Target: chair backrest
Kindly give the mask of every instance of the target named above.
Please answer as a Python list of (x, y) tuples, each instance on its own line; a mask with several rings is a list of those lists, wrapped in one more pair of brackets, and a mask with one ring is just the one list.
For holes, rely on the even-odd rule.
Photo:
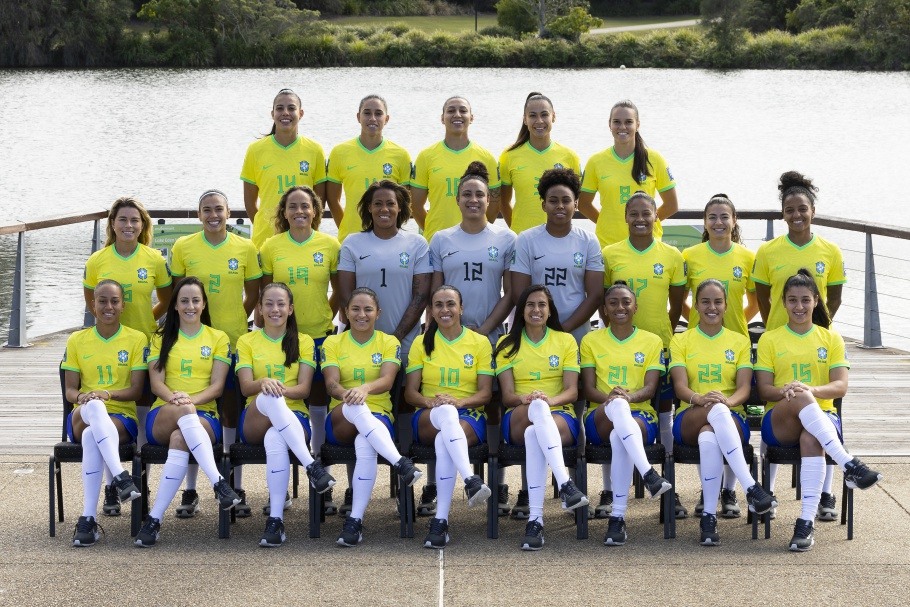
[(73, 404), (68, 402), (66, 398), (65, 373), (63, 368), (59, 366), (59, 377), (63, 407), (63, 411), (61, 435), (61, 441), (66, 442), (68, 438), (66, 430), (66, 426), (67, 418), (74, 408)]

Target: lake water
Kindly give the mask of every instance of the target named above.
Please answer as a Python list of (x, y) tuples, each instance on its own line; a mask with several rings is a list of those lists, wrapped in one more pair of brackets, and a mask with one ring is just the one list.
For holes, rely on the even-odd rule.
[[(713, 193), (726, 192), (741, 209), (777, 209), (776, 180), (784, 170), (797, 169), (813, 177), (821, 188), (818, 213), (910, 227), (910, 214), (899, 194), (910, 154), (910, 74), (806, 71), (592, 70), (422, 69), (323, 69), (22, 71), (0, 71), (0, 223), (105, 209), (120, 195), (134, 195), (151, 208), (193, 208), (200, 192), (213, 187), (227, 191), (234, 208), (242, 208), (242, 187), (238, 176), (247, 144), (270, 129), (270, 104), (277, 90), (290, 86), (302, 96), (305, 113), (300, 132), (320, 142), (326, 150), (360, 133), (355, 116), (359, 99), (375, 92), (387, 98), (391, 119), (384, 133), (415, 155), (443, 137), (440, 115), (444, 99), (461, 94), (471, 101), (475, 117), (470, 138), (497, 155), (514, 140), (520, 125), (523, 100), (530, 90), (544, 91), (555, 103), (554, 139), (577, 150), (583, 161), (612, 143), (607, 123), (612, 103), (629, 97), (639, 105), (643, 138), (667, 158), (677, 180), (681, 208), (700, 209)], [(82, 318), (81, 272), (90, 250), (90, 223), (29, 234), (28, 245), (29, 335), (34, 336), (78, 325)], [(910, 314), (902, 312), (906, 282), (901, 261), (884, 257), (879, 262), (881, 301), (883, 330), (902, 336), (884, 338), (890, 345), (910, 345)], [(817, 230), (844, 247), (850, 280), (838, 326), (847, 335), (860, 335), (862, 322), (862, 239), (844, 232)], [(0, 237), (0, 342), (7, 334), (15, 236)], [(906, 260), (901, 243), (877, 238), (876, 252)], [(764, 234), (764, 222), (746, 223), (745, 234), (754, 249)]]

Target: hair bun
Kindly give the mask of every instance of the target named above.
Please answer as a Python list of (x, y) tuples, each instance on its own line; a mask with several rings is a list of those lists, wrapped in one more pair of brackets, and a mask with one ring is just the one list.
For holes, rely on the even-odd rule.
[(469, 176), (476, 176), (480, 177), (485, 181), (489, 182), (489, 172), (484, 164), (479, 161), (472, 161), (468, 166), (463, 175), (462, 178), (463, 179)]
[(810, 178), (796, 171), (787, 171), (781, 175), (778, 187), (779, 191), (782, 193), (793, 187), (800, 187), (812, 192), (817, 192), (818, 188), (814, 186)]

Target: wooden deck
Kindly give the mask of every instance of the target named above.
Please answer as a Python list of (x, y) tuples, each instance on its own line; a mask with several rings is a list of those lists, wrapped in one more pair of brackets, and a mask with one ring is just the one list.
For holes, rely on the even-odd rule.
[[(61, 438), (62, 407), (58, 378), (58, 368), (68, 331), (34, 339), (32, 347), (22, 349), (0, 349), (0, 454), (49, 454), (51, 446)], [(890, 349), (864, 350), (848, 342), (848, 355), (851, 361), (850, 391), (844, 405), (845, 442), (850, 450), (857, 455), (910, 456), (910, 353)]]

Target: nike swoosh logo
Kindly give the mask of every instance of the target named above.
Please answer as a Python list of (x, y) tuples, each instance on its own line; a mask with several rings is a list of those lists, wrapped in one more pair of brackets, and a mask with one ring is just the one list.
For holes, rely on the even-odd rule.
[(551, 450), (559, 447), (559, 445), (554, 445), (556, 446), (550, 446), (549, 445), (548, 450)]
[(456, 254), (460, 251), (453, 251), (446, 254), (441, 258), (443, 259), (448, 258), (448, 257)]
[(375, 480), (372, 478), (368, 478), (360, 477), (358, 474), (357, 480), (366, 481)]
[(272, 470), (269, 472), (274, 473), (278, 473), (283, 472), (289, 470), (287, 469), (282, 469), (278, 470)]
[(453, 442), (455, 442), (459, 440), (463, 440), (461, 438), (458, 438), (454, 439), (450, 439), (450, 443)]
[(777, 352), (776, 355), (777, 357), (781, 357), (787, 353), (786, 351), (781, 351), (783, 352)]
[(625, 440), (633, 435), (631, 432), (630, 434), (629, 434), (622, 438), (622, 440)]
[(181, 479), (177, 477), (172, 477), (166, 476), (164, 477), (168, 480), (181, 480)]
[[(370, 434), (371, 434), (375, 431), (375, 427), (374, 429), (370, 431), (366, 436), (365, 434), (365, 438), (368, 438)], [(366, 480), (368, 479), (363, 479)]]
[(516, 170), (522, 170), (526, 168), (526, 165), (524, 165), (516, 167)]
[(349, 165), (351, 166), (346, 166), (346, 170), (353, 170), (358, 165)]
[(285, 429), (289, 427), (292, 424), (288, 424), (283, 427), (277, 430), (280, 432), (281, 432)]
[(532, 487), (529, 487), (529, 490), (532, 490), (537, 489), (541, 486), (536, 486)]
[(627, 496), (626, 494), (620, 494), (614, 493), (614, 497), (617, 498), (623, 498)]
[(447, 477), (440, 477), (440, 480), (448, 480), (454, 478), (454, 476), (451, 476)]
[(96, 471), (90, 472), (86, 472), (86, 476), (87, 475), (97, 474), (100, 473), (100, 470)]
[(691, 359), (698, 355), (696, 354), (688, 354), (686, 358), (688, 359), (686, 360)]
[(441, 170), (442, 170), (442, 167), (435, 167), (437, 168), (432, 168), (432, 173), (436, 173)]
[(779, 265), (774, 268), (774, 271), (777, 271), (786, 267), (786, 264), (781, 264), (783, 265)]
[(111, 275), (112, 273), (113, 272), (108, 272), (100, 275), (101, 278), (103, 278)]
[(262, 166), (262, 170), (267, 170), (273, 166), (275, 166), (272, 164), (267, 164), (269, 165), (264, 165)]
[(97, 441), (97, 445), (98, 443), (99, 445), (103, 442), (109, 438), (109, 437), (106, 436), (101, 439), (102, 440)]
[(274, 261), (277, 262), (285, 260), (287, 258), (284, 256), (278, 256), (280, 257), (276, 257)]
[(367, 254), (369, 255), (363, 255), (358, 258), (361, 260), (363, 260), (371, 256), (371, 254)]
[(190, 266), (194, 266), (198, 264), (199, 263), (198, 260), (190, 260), (192, 261), (188, 261), (187, 265)]
[(89, 359), (93, 357), (94, 355), (95, 354), (90, 354), (88, 355), (83, 355), (83, 359)]
[(535, 261), (543, 258), (546, 255), (542, 255), (540, 256), (534, 256), (534, 258), (533, 258)]
[(193, 451), (200, 446), (201, 446), (202, 443), (200, 443), (190, 449), (191, 453)]
[(726, 452), (727, 455), (729, 455), (736, 451), (738, 448), (738, 447)]
[(716, 475), (715, 477), (705, 478), (704, 481), (707, 482), (718, 478)]
[(609, 355), (606, 353), (603, 354), (600, 354), (595, 357), (598, 358), (598, 359)]

